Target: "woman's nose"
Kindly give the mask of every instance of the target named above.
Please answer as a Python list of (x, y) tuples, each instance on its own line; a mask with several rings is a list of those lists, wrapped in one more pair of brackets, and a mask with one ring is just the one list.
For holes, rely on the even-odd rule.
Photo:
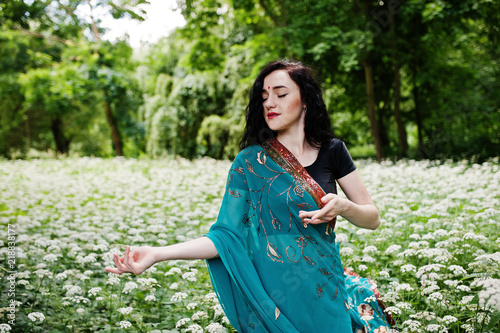
[(273, 97), (272, 99), (270, 95), (264, 102), (264, 107), (267, 108), (271, 108), (275, 107), (275, 103)]

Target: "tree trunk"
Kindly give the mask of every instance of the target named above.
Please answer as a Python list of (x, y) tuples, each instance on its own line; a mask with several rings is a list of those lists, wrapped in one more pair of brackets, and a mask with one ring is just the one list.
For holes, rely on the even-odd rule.
[(375, 108), (376, 112), (377, 116), (378, 114), (377, 120), (378, 124), (379, 134), (380, 141), (382, 148), (390, 146), (390, 142), (387, 129), (386, 127), (386, 123), (385, 119), (389, 117), (386, 117), (386, 116), (389, 106), (389, 102), (390, 98), (389, 94), (387, 94), (387, 98), (383, 102), (382, 107)]
[(104, 101), (105, 107), (106, 118), (111, 130), (113, 144), (117, 156), (123, 156), (122, 142), (121, 138), (116, 121), (112, 112), (109, 100), (106, 91), (104, 91), (105, 99)]
[(62, 127), (62, 122), (60, 118), (56, 118), (52, 120), (51, 124), (51, 128), (54, 138), (56, 145), (56, 150), (58, 154), (65, 154), (69, 152), (69, 141), (64, 135)]
[[(104, 98), (105, 110), (106, 118), (111, 130), (113, 144), (115, 152), (117, 156), (123, 156), (123, 149), (121, 137), (118, 128), (117, 123), (112, 111), (109, 99), (109, 95), (106, 87), (102, 87)], [(92, 24), (92, 31), (97, 43), (101, 41), (96, 21), (93, 16), (93, 7), (91, 1), (87, 0), (87, 2), (90, 8), (90, 13)], [(98, 51), (99, 63), (101, 62), (102, 56)]]
[(372, 67), (370, 60), (364, 60), (363, 64), (365, 75), (366, 87), (368, 103), (368, 113), (370, 124), (372, 134), (376, 150), (377, 160), (379, 162), (381, 162), (383, 155), (378, 124), (376, 115), (375, 104), (375, 99), (373, 78)]
[(426, 157), (423, 140), (423, 129), (422, 116), (420, 110), (419, 93), (419, 89), (416, 81), (417, 71), (417, 65), (415, 62), (412, 69), (413, 73), (413, 91), (412, 89), (413, 94), (415, 114), (415, 119), (417, 127), (418, 137), (418, 144), (419, 150), (424, 157)]
[(400, 110), (401, 93), (401, 89), (400, 66), (398, 61), (397, 48), (396, 43), (397, 37), (395, 27), (395, 21), (393, 12), (391, 10), (390, 19), (390, 26), (392, 34), (391, 43), (392, 48), (393, 52), (394, 74), (394, 113), (398, 131), (399, 142), (400, 152), (403, 157), (407, 155), (408, 144), (407, 141), (407, 135), (405, 127), (402, 121)]
[(28, 112), (30, 111), (27, 111), (25, 115), (25, 124), (26, 142), (26, 147), (27, 151), (30, 149), (31, 145), (31, 130), (29, 122), (30, 118)]

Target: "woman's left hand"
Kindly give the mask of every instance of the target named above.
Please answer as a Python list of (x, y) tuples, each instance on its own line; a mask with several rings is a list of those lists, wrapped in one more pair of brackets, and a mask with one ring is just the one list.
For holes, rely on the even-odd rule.
[(324, 207), (319, 210), (311, 211), (299, 211), (299, 217), (304, 224), (318, 224), (328, 222), (335, 218), (336, 216), (341, 215), (349, 208), (350, 202), (349, 200), (342, 198), (335, 194), (329, 193), (321, 198), (321, 201), (325, 204)]

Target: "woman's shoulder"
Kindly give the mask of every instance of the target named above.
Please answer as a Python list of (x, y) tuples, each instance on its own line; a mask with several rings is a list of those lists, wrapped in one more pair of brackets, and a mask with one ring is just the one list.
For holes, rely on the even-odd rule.
[(262, 150), (261, 146), (257, 145), (252, 145), (243, 149), (239, 152), (235, 158), (234, 162), (243, 162), (249, 158), (255, 156), (259, 151), (263, 151)]
[(330, 140), (324, 143), (323, 142), (322, 148), (323, 148), (332, 152), (336, 152), (341, 151), (345, 149), (345, 143), (341, 139), (334, 137), (330, 139), (328, 139)]

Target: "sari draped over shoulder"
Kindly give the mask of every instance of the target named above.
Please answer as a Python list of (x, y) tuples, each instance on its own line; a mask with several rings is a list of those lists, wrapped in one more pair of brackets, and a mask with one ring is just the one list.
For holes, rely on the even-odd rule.
[(251, 146), (240, 152), (230, 168), (224, 197), (217, 221), (206, 236), (212, 240), (220, 256), (207, 261), (213, 286), (227, 317), (238, 332), (301, 332), (305, 333), (324, 332), (340, 333), (363, 332), (383, 333), (389, 330), (390, 326), (381, 308), (377, 302), (376, 291), (368, 280), (355, 275), (344, 274), (333, 230), (335, 221), (318, 225), (304, 225), (298, 216), (300, 210), (316, 210), (323, 206), (320, 199), (325, 193), (288, 150), (273, 138), (260, 146)]

